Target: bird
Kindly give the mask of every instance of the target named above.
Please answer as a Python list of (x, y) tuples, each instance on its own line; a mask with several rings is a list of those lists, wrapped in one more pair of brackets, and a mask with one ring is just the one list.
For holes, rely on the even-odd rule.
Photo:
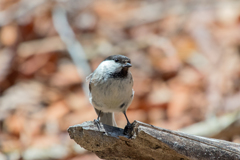
[(126, 112), (133, 99), (134, 95), (133, 84), (133, 80), (131, 72), (129, 70), (130, 67), (132, 67), (131, 61), (128, 57), (121, 55), (111, 55), (101, 62), (94, 72), (90, 74), (87, 78), (89, 81), (89, 101), (93, 106), (97, 114), (97, 120), (94, 120), (94, 122), (99, 123), (101, 122), (108, 125), (117, 127), (117, 125), (114, 116), (114, 112), (122, 112), (127, 120), (127, 124), (125, 128), (131, 125), (126, 114)]

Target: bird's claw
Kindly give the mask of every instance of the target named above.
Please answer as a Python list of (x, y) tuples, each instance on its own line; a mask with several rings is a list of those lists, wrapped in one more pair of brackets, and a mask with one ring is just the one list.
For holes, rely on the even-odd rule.
[(125, 126), (123, 134), (124, 133), (126, 135), (130, 135), (132, 130), (132, 126), (133, 127), (131, 123), (129, 123)]
[(97, 119), (98, 120), (94, 119), (94, 122), (97, 126), (100, 131), (101, 126), (100, 125), (100, 121)]

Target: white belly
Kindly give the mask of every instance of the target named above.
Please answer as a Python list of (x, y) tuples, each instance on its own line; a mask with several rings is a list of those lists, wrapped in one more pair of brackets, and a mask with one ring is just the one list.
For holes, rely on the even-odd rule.
[(96, 109), (100, 110), (104, 112), (121, 112), (126, 110), (130, 104), (133, 98), (133, 94), (134, 92), (132, 89), (132, 85), (133, 85), (130, 79), (111, 79), (106, 82), (94, 84), (91, 85), (91, 93), (90, 100)]

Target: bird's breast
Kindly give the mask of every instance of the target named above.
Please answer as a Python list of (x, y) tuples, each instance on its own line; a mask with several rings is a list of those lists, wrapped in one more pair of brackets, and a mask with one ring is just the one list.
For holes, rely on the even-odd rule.
[(94, 101), (97, 106), (96, 106), (98, 109), (103, 108), (100, 110), (110, 111), (108, 112), (116, 111), (120, 111), (124, 109), (125, 108), (121, 108), (121, 106), (123, 103), (127, 104), (132, 98), (132, 87), (133, 83), (131, 79), (119, 79), (109, 78), (109, 79), (100, 83), (93, 84), (91, 88), (92, 88), (92, 101)]

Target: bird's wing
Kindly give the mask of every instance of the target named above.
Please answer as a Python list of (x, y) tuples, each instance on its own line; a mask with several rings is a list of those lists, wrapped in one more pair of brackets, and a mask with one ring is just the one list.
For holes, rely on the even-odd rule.
[(86, 77), (86, 81), (92, 80), (91, 79), (93, 75), (93, 73), (90, 74), (90, 75)]
[(89, 81), (89, 90), (91, 94), (91, 81), (93, 74), (92, 72), (90, 75), (86, 77), (86, 81)]

